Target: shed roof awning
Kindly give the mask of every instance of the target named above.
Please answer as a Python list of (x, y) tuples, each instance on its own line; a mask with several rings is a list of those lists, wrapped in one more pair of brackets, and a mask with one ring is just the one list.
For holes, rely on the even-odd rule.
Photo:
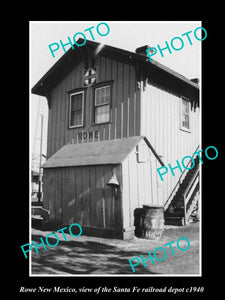
[(142, 136), (137, 136), (135, 137), (125, 138), (119, 139), (96, 142), (91, 143), (73, 144), (68, 144), (64, 146), (45, 162), (42, 167), (45, 168), (68, 167), (77, 166), (93, 165), (116, 164), (120, 164), (136, 146), (142, 139), (146, 138)]

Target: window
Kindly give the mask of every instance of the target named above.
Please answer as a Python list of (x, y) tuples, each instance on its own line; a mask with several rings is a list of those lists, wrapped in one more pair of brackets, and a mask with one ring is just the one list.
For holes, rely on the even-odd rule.
[(82, 91), (83, 92), (79, 92), (71, 94), (70, 95), (70, 115), (69, 126), (70, 128), (75, 127), (79, 127), (83, 126), (84, 105), (84, 92)]
[(182, 98), (181, 101), (182, 101), (181, 104), (181, 129), (183, 129), (189, 131), (190, 131), (190, 104), (189, 100)]
[(110, 100), (111, 96), (110, 94), (111, 90), (110, 89), (110, 85), (108, 85), (106, 86), (100, 87), (95, 89), (94, 109), (94, 122), (98, 124), (101, 123), (109, 122), (110, 120)]

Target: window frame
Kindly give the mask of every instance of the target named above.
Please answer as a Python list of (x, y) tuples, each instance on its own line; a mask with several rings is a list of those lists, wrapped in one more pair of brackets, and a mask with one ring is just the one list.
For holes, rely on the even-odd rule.
[[(81, 91), (71, 92), (69, 95), (70, 102), (69, 105), (69, 128), (75, 128), (84, 127), (84, 105), (85, 91), (83, 90), (79, 90)], [(82, 119), (82, 124), (76, 125), (71, 125), (71, 106), (72, 96), (76, 95), (78, 94), (82, 94), (82, 116), (81, 121)]]
[[(181, 99), (180, 104), (180, 129), (182, 130), (190, 133), (191, 131), (191, 124), (190, 119), (191, 121), (190, 114), (190, 110), (191, 112), (190, 105), (190, 100), (187, 98), (183, 97), (179, 98)], [(189, 126), (188, 128), (183, 126), (182, 121), (184, 112), (183, 114), (183, 101), (186, 101), (188, 104), (188, 114), (184, 114), (187, 115), (188, 115), (188, 120)]]
[[(112, 81), (108, 81), (106, 82), (102, 82), (97, 84), (93, 86), (93, 121), (93, 125), (98, 125), (103, 124), (112, 123), (111, 119), (112, 119), (111, 115), (112, 103)], [(105, 88), (108, 87), (110, 88), (110, 91), (109, 102), (102, 104), (96, 105), (96, 90), (98, 89)], [(103, 106), (107, 106), (105, 105), (109, 105), (109, 119), (108, 121), (100, 122), (96, 122), (96, 115), (95, 117), (96, 108)]]

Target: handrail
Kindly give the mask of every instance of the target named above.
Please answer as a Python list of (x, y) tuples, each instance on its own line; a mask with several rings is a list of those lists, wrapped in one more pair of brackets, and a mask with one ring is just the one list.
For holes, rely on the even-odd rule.
[(193, 175), (192, 179), (191, 180), (188, 184), (186, 188), (183, 193), (183, 195), (186, 199), (187, 198), (190, 191), (192, 187), (192, 186), (194, 183), (197, 177), (198, 177), (199, 170), (198, 167)]
[[(191, 204), (189, 208), (185, 213), (185, 218), (184, 222), (186, 223), (193, 210), (194, 205), (196, 204), (197, 200), (195, 197), (197, 196), (195, 195)], [(193, 185), (194, 189), (193, 187), (193, 193), (198, 186), (199, 184), (199, 181), (196, 181), (196, 184)]]
[(195, 179), (195, 181), (192, 186), (190, 190), (192, 192), (186, 197), (187, 198), (183, 200), (187, 201), (185, 203), (185, 205), (187, 209), (188, 203), (189, 203), (192, 196), (193, 192), (194, 191), (196, 187), (199, 183), (198, 176), (196, 181)]
[[(185, 175), (183, 174), (185, 174), (190, 170), (186, 169), (185, 169), (180, 176), (177, 182), (168, 198), (164, 205), (164, 210), (167, 209), (167, 208), (169, 205), (171, 201), (178, 189), (180, 184), (184, 181), (180, 179)], [(193, 153), (196, 153), (200, 145), (198, 145), (196, 149)], [(189, 166), (189, 165), (192, 160), (190, 160), (187, 165), (186, 167)], [(191, 156), (194, 157), (194, 155)]]
[(188, 185), (185, 190), (183, 194), (184, 208), (184, 224), (185, 226), (188, 218), (188, 215), (186, 209), (187, 205), (191, 198), (192, 194), (196, 187), (199, 181), (199, 169), (198, 167), (194, 174), (191, 181), (188, 184)]
[(165, 166), (165, 165), (155, 150), (149, 141), (144, 135), (143, 137), (144, 139), (147, 145), (148, 145), (152, 152), (155, 156), (161, 165), (161, 166)]

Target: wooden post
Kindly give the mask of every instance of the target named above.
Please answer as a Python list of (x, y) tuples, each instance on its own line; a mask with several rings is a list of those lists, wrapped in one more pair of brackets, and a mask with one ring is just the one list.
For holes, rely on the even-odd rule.
[(103, 228), (105, 228), (105, 196), (104, 194), (102, 201), (102, 209), (103, 217), (102, 215), (103, 219)]
[(42, 157), (42, 144), (43, 128), (43, 115), (41, 115), (41, 130), (40, 145), (40, 153), (39, 168), (39, 178), (38, 193), (38, 202), (40, 205), (41, 199), (41, 184), (42, 178), (41, 173)]
[(186, 225), (186, 220), (187, 222), (186, 217), (186, 196), (183, 196), (184, 206), (184, 225)]

